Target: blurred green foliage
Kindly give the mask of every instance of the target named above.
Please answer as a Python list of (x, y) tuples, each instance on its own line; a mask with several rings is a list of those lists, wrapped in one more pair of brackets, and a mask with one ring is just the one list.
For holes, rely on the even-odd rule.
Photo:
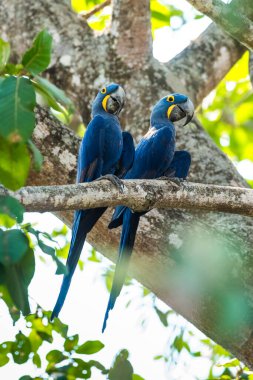
[[(245, 160), (253, 161), (253, 92), (249, 77), (248, 64), (249, 54), (245, 53), (243, 57), (239, 60), (217, 87), (203, 102), (197, 113), (197, 115), (210, 135), (216, 143), (231, 159), (235, 163)], [(253, 184), (250, 180), (249, 183)]]
[[(35, 38), (30, 49), (24, 53), (21, 63), (13, 64), (8, 63), (10, 55), (10, 44), (0, 38), (0, 149), (1, 153), (0, 168), (0, 183), (11, 190), (16, 190), (25, 184), (32, 160), (35, 170), (40, 170), (43, 160), (41, 153), (31, 140), (31, 136), (35, 127), (35, 115), (36, 97), (39, 90), (47, 104), (59, 111), (64, 109), (66, 113), (72, 108), (72, 104), (63, 91), (39, 76), (49, 65), (51, 57), (52, 37), (46, 30), (42, 30)], [(64, 273), (65, 267), (55, 253), (55, 249), (50, 245), (53, 241), (51, 236), (35, 229), (30, 224), (22, 225), (23, 220), (24, 208), (19, 202), (10, 196), (0, 196), (0, 256), (0, 281), (1, 291), (0, 296), (7, 305), (14, 321), (20, 318), (20, 311), (26, 316), (30, 311), (28, 292), (28, 287), (34, 275), (35, 267), (34, 249), (37, 245), (45, 254), (50, 255), (57, 265), (57, 273)], [(32, 243), (31, 234), (36, 238), (36, 244)], [(50, 240), (49, 246), (45, 240)]]
[[(68, 335), (68, 326), (62, 323), (58, 318), (50, 323), (50, 317), (51, 313), (38, 308), (36, 313), (30, 315), (25, 318), (26, 325), (25, 334), (20, 331), (15, 335), (15, 340), (0, 343), (0, 366), (5, 366), (11, 359), (15, 363), (21, 365), (29, 361), (33, 362), (34, 366), (38, 368), (41, 375), (34, 377), (27, 375), (23, 376), (18, 380), (60, 379), (64, 380), (87, 379), (92, 379), (92, 370), (95, 368), (110, 379), (132, 380), (133, 369), (130, 363), (127, 359), (129, 354), (126, 350), (121, 351), (116, 357), (112, 367), (107, 369), (102, 363), (88, 357), (97, 353), (104, 348), (104, 344), (99, 341), (87, 341), (83, 343), (79, 343), (79, 338), (78, 334), (72, 336)], [(41, 349), (45, 342), (50, 343), (50, 351), (46, 353)], [(121, 377), (113, 377), (115, 373), (121, 374)], [(59, 350), (59, 339), (62, 343), (62, 348)], [(129, 368), (131, 368), (131, 376), (129, 376)], [(136, 379), (142, 379), (136, 375)], [(56, 343), (57, 349), (53, 348)]]

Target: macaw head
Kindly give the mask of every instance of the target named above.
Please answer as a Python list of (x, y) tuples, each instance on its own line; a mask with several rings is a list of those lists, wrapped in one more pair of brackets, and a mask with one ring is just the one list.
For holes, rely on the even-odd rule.
[(167, 96), (159, 100), (157, 104), (155, 105), (151, 114), (151, 127), (157, 123), (162, 123), (170, 121), (170, 122), (175, 123), (180, 126), (184, 126), (190, 122), (194, 114), (194, 108), (193, 104), (190, 99), (186, 96), (182, 94), (178, 94), (174, 93)]
[(125, 99), (125, 93), (123, 89), (120, 85), (113, 83), (110, 84), (105, 86), (98, 92), (98, 93), (93, 103), (92, 108), (92, 115), (94, 116), (97, 114), (105, 112), (115, 115), (119, 115), (119, 114), (122, 109), (124, 105)]

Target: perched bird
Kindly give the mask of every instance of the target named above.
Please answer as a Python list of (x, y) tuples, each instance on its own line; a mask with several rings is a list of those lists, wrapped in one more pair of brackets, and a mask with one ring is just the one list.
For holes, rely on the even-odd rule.
[[(88, 126), (80, 147), (78, 160), (77, 177), (77, 183), (88, 182), (102, 178), (106, 178), (110, 180), (117, 186), (121, 186), (119, 179), (114, 175), (116, 171), (120, 174), (126, 172), (132, 164), (134, 156), (134, 148), (132, 136), (127, 132), (122, 133), (119, 121), (118, 116), (124, 104), (125, 96), (124, 89), (117, 84), (112, 83), (102, 89), (97, 95), (92, 106), (92, 119)], [(59, 314), (64, 302), (76, 267), (87, 235), (101, 216), (105, 212), (106, 208), (97, 208), (93, 209), (79, 210), (75, 212), (72, 230), (72, 237), (66, 265), (67, 272), (64, 276), (59, 295), (55, 306), (51, 316), (51, 320)], [(128, 159), (124, 158), (129, 150)]]
[[(194, 112), (193, 104), (187, 96), (180, 94), (172, 94), (163, 98), (155, 105), (151, 114), (150, 127), (148, 132), (141, 140), (136, 149), (133, 165), (123, 178), (128, 179), (144, 179), (167, 178), (171, 180), (175, 177), (183, 180), (187, 177), (191, 161), (191, 155), (186, 151), (175, 151), (175, 128), (174, 123), (181, 125), (185, 125), (189, 123), (193, 116)], [(112, 287), (102, 329), (102, 333), (105, 329), (109, 313), (113, 308), (123, 286), (126, 275), (128, 265), (133, 249), (136, 233), (138, 227), (140, 216), (146, 213), (132, 212), (128, 207), (122, 206), (118, 206), (115, 211), (111, 222), (109, 228), (116, 228), (122, 224), (122, 230), (115, 273)]]

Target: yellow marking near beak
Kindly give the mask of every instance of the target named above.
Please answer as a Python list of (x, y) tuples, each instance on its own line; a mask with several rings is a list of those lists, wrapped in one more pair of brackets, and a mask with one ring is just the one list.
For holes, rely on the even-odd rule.
[(172, 110), (177, 106), (175, 105), (171, 105), (168, 109), (167, 114), (169, 120)]
[(102, 105), (105, 111), (107, 112), (107, 102), (110, 96), (111, 95), (106, 95), (108, 96), (105, 96), (102, 102)]

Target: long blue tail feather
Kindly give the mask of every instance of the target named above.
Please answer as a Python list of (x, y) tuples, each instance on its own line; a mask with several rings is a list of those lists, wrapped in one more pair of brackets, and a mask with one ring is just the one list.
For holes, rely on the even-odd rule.
[(104, 332), (106, 325), (110, 310), (112, 310), (124, 284), (125, 278), (127, 274), (127, 271), (134, 245), (135, 238), (139, 222), (140, 216), (138, 213), (132, 213), (130, 209), (126, 208), (124, 211), (123, 220), (123, 224), (120, 243), (118, 256), (112, 288), (110, 295), (109, 300), (104, 319), (102, 330)]
[(75, 215), (72, 230), (72, 237), (67, 262), (66, 264), (67, 272), (64, 276), (59, 295), (51, 316), (51, 320), (58, 316), (61, 310), (67, 295), (71, 282), (73, 275), (79, 260), (84, 243), (86, 239), (87, 234), (93, 227), (97, 221), (102, 215), (105, 212), (106, 208), (100, 208), (96, 209), (91, 209), (79, 211), (75, 211)]

